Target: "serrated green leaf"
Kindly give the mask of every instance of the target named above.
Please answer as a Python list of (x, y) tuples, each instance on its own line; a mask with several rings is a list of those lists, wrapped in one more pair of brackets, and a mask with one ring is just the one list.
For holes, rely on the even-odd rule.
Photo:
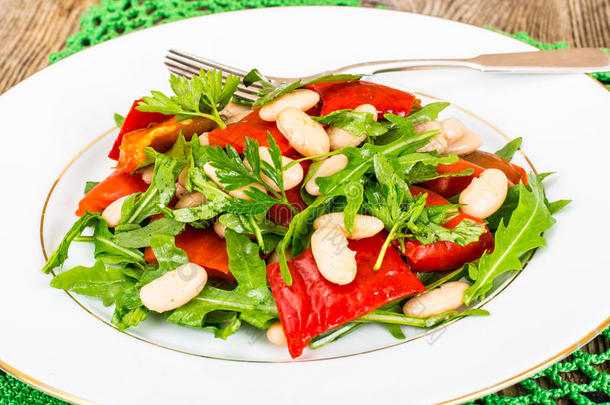
[(522, 184), (517, 185), (519, 194), (518, 204), (511, 216), (507, 225), (501, 222), (495, 234), (495, 248), (491, 254), (485, 253), (481, 258), (478, 263), (469, 265), (469, 276), (475, 283), (464, 293), (464, 302), (467, 306), (474, 301), (482, 299), (493, 288), (493, 280), (504, 272), (515, 270), (521, 270), (523, 266), (519, 258), (523, 254), (538, 247), (546, 245), (542, 233), (550, 228), (555, 222), (545, 202), (544, 191), (536, 176), (530, 173), (528, 177), (528, 188)]

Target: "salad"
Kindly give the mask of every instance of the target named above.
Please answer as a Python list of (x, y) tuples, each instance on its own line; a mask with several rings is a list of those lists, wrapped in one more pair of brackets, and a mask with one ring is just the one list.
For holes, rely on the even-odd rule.
[(64, 265), (72, 242), (93, 244), (95, 265), (65, 269), (54, 276), (50, 286), (102, 299), (105, 306), (115, 305), (112, 323), (122, 331), (160, 313), (169, 323), (207, 330), (224, 340), (245, 325), (265, 330), (270, 343), (286, 346), (294, 359), (307, 348), (315, 349), (335, 341), (368, 323), (382, 323), (396, 339), (405, 339), (401, 324), (429, 329), (462, 317), (489, 315), (486, 310), (475, 307), (509, 274), (521, 270), (535, 249), (545, 244), (542, 233), (554, 224), (553, 214), (570, 202), (566, 200), (548, 202), (541, 182), (550, 174), (533, 174), (510, 162), (523, 140), (516, 138), (494, 154), (480, 150), (483, 141), (456, 118), (440, 117), (449, 103), (435, 102), (425, 105), (411, 93), (362, 80), (358, 75), (332, 75), (307, 82), (271, 83), (255, 69), (242, 79), (246, 87), (258, 82), (255, 102), (235, 96), (240, 78), (211, 70), (188, 79), (171, 75), (172, 96), (156, 91), (134, 102), (126, 117), (115, 115), (120, 132), (108, 157), (114, 161), (114, 171), (100, 182), (87, 182), (76, 212), (78, 218), (43, 268), (44, 274)]

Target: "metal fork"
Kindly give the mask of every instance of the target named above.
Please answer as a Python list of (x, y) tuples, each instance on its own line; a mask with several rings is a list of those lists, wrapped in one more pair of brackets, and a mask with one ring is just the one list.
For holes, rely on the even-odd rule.
[[(610, 55), (602, 50), (595, 48), (579, 48), (575, 49), (546, 50), (530, 52), (490, 54), (484, 54), (473, 58), (459, 59), (420, 59), (373, 61), (354, 64), (308, 76), (296, 78), (266, 76), (272, 82), (288, 82), (300, 79), (305, 82), (324, 75), (346, 73), (369, 75), (388, 72), (429, 68), (467, 68), (487, 72), (518, 73), (585, 73), (610, 71)], [(243, 78), (247, 72), (243, 70), (175, 49), (170, 49), (165, 58), (165, 63), (171, 72), (188, 77), (198, 73), (200, 69), (206, 70), (217, 69), (223, 71), (223, 77), (232, 74)], [(257, 98), (257, 93), (261, 88), (260, 84), (256, 83), (247, 87), (240, 83), (235, 94), (243, 98), (253, 101)]]

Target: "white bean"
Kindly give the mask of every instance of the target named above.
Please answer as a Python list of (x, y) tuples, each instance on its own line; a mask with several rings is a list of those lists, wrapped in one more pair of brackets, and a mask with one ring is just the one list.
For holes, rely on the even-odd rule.
[(320, 165), (317, 170), (314, 174), (308, 181), (305, 186), (306, 191), (311, 195), (316, 196), (321, 195), (320, 189), (316, 181), (317, 178), (330, 176), (342, 170), (346, 167), (348, 163), (348, 159), (345, 155), (341, 154), (337, 154), (330, 157), (323, 161)]
[(185, 167), (180, 173), (177, 180), (180, 185), (184, 187), (186, 187), (186, 184), (188, 176), (189, 170), (188, 172), (188, 167)]
[[(264, 186), (256, 183), (253, 183), (246, 186), (233, 190), (228, 191), (228, 194), (235, 198), (250, 200), (253, 200), (243, 192), (251, 187), (257, 188), (264, 192), (265, 190)], [(216, 173), (218, 170), (209, 163), (205, 163), (203, 167), (204, 171), (208, 177), (216, 183), (223, 191), (226, 186), (224, 183), (221, 183)]]
[[(366, 138), (368, 134), (363, 134), (358, 136), (338, 127), (331, 127), (326, 130), (329, 137), (331, 151), (347, 147), (355, 147), (361, 144)], [(376, 122), (378, 118), (378, 113), (375, 107), (370, 104), (364, 104), (355, 108), (354, 111), (361, 112), (365, 112), (373, 114), (373, 118)]]
[(287, 339), (283, 330), (282, 323), (276, 320), (267, 330), (266, 335), (268, 339), (272, 344), (280, 346), (287, 346)]
[(336, 212), (323, 215), (317, 218), (314, 222), (314, 229), (318, 229), (326, 227), (337, 227), (341, 229), (347, 238), (353, 240), (367, 238), (373, 236), (381, 231), (384, 227), (384, 223), (376, 217), (368, 215), (356, 215), (356, 216), (352, 233), (348, 233), (344, 223), (345, 216), (343, 212)]
[(292, 107), (284, 108), (279, 114), (276, 123), (278, 129), (287, 139), (292, 147), (303, 155), (308, 157), (328, 153), (330, 149), (330, 145), (328, 136), (322, 125), (315, 121), (305, 113), (299, 109)]
[(185, 196), (188, 192), (188, 190), (179, 183), (176, 183), (175, 185), (176, 189), (175, 196), (176, 198), (180, 199)]
[(449, 154), (465, 155), (470, 153), (474, 151), (480, 147), (483, 143), (481, 139), (473, 132), (467, 129), (462, 136), (458, 140), (453, 143), (449, 145), (445, 152)]
[(104, 209), (102, 213), (102, 217), (106, 220), (107, 223), (110, 228), (114, 228), (120, 224), (122, 207), (125, 201), (129, 196), (125, 196), (116, 200), (109, 205)]
[(152, 182), (154, 171), (154, 165), (150, 165), (138, 170), (141, 175), (142, 180), (147, 184), (151, 184)]
[[(283, 184), (285, 191), (293, 188), (300, 184), (303, 178), (304, 174), (302, 166), (300, 164), (296, 164), (283, 172)], [(268, 162), (273, 168), (273, 162), (271, 157), (269, 148), (260, 146), (259, 149), (259, 155), (262, 160)], [(276, 192), (280, 191), (276, 184), (269, 178), (266, 175), (262, 174), (262, 178), (265, 183)], [(282, 166), (286, 166), (294, 160), (282, 155)], [(251, 168), (247, 160), (244, 160), (245, 165), (249, 168)]]
[(219, 112), (219, 113), (226, 125), (236, 122), (240, 120), (245, 116), (252, 112), (251, 108), (246, 105), (237, 104), (232, 102), (229, 102), (224, 109)]
[(443, 153), (446, 151), (448, 144), (447, 139), (442, 131), (441, 123), (437, 121), (426, 121), (418, 124), (414, 126), (414, 131), (417, 133), (423, 133), (436, 130), (441, 131), (439, 134), (430, 139), (429, 143), (423, 147), (419, 149), (418, 148), (418, 152), (427, 152), (436, 151), (439, 153)]
[(498, 210), (503, 203), (507, 196), (508, 180), (506, 175), (499, 169), (492, 168), (484, 170), (482, 174), (477, 178), (473, 178), (469, 186), (461, 192), (459, 199), (459, 204), (466, 204), (460, 209), (465, 213), (472, 216), (483, 219), (488, 217)]
[(202, 205), (205, 201), (205, 197), (202, 193), (195, 191), (189, 192), (182, 197), (178, 200), (175, 206), (176, 209), (198, 207)]
[(464, 134), (466, 130), (465, 126), (459, 119), (455, 118), (449, 118), (441, 121), (441, 130), (444, 135), (449, 143), (452, 143), (456, 141)]
[(271, 122), (276, 121), (280, 112), (286, 108), (291, 107), (296, 108), (302, 111), (307, 111), (318, 103), (321, 97), (314, 91), (307, 89), (298, 89), (281, 96), (260, 108), (259, 115), (262, 120)]
[(311, 249), (319, 271), (326, 280), (339, 285), (343, 285), (348, 284), (354, 280), (357, 272), (357, 265), (355, 257), (356, 253), (348, 248), (348, 242), (346, 236), (340, 228), (331, 226), (320, 228), (314, 231), (311, 238)]
[(426, 292), (418, 296), (408, 300), (403, 307), (403, 311), (405, 315), (417, 317), (428, 317), (459, 308), (462, 304), (464, 292), (469, 288), (469, 284), (458, 281), (445, 283), (440, 287)]
[(199, 139), (200, 145), (205, 146), (209, 145), (209, 133), (207, 132), (205, 132), (200, 135), (199, 134)]
[(140, 292), (140, 298), (143, 304), (149, 309), (160, 313), (175, 309), (182, 306), (187, 303), (201, 292), (205, 285), (208, 278), (207, 273), (204, 268), (193, 263), (186, 263), (145, 285)]
[(226, 225), (223, 224), (218, 220), (214, 223), (213, 228), (216, 234), (220, 237), (224, 239), (225, 238), (226, 230)]

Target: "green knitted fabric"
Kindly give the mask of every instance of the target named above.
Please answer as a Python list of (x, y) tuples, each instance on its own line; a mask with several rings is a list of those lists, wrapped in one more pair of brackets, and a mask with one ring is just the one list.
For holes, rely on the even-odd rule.
[[(90, 8), (81, 19), (81, 30), (67, 39), (65, 50), (50, 55), (49, 60), (52, 63), (85, 48), (126, 33), (163, 23), (191, 17), (233, 10), (274, 6), (301, 5), (334, 5), (359, 6), (359, 0), (101, 0), (101, 4)], [(516, 397), (509, 397), (493, 394), (473, 402), (477, 404), (508, 404), (512, 405), (543, 404), (555, 404), (557, 399), (564, 398), (578, 404), (610, 403), (610, 376), (602, 371), (600, 365), (610, 361), (610, 349), (603, 353), (591, 354), (578, 350), (569, 358), (550, 367), (531, 378), (518, 383), (528, 394)], [(0, 372), (0, 405), (32, 404), (49, 405), (58, 405), (64, 402), (47, 395), (11, 377)], [(567, 42), (548, 44), (537, 42), (526, 33), (521, 32), (510, 36), (544, 49), (568, 48)], [(574, 383), (566, 381), (561, 374), (568, 372), (578, 372), (582, 377), (583, 383)], [(610, 72), (591, 74), (610, 88)], [(610, 340), (610, 327), (601, 334)]]

